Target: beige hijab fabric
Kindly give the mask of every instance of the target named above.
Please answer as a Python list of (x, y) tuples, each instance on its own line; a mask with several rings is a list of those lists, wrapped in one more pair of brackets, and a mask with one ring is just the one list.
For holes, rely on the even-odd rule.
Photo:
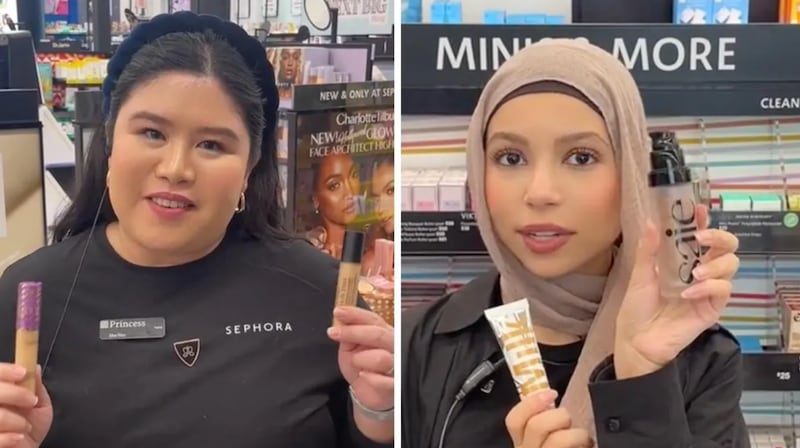
[[(467, 141), (467, 157), (469, 182), (481, 236), (501, 277), (501, 288), (504, 302), (528, 298), (534, 324), (566, 332), (586, 338), (577, 366), (560, 406), (569, 410), (575, 426), (582, 427), (594, 433), (594, 424), (587, 384), (593, 369), (613, 351), (616, 317), (632, 271), (636, 248), (647, 213), (648, 134), (643, 105), (637, 86), (627, 69), (609, 53), (583, 40), (549, 39), (534, 44), (520, 51), (501, 66), (484, 88), (471, 120)], [(557, 81), (577, 89), (596, 105), (603, 115), (611, 141), (621, 182), (621, 221), (624, 240), (616, 255), (600, 299), (592, 290), (597, 288), (597, 279), (572, 275), (553, 281), (534, 277), (498, 238), (494, 230), (485, 199), (485, 158), (484, 137), (490, 116), (505, 97), (520, 87), (542, 81)]]

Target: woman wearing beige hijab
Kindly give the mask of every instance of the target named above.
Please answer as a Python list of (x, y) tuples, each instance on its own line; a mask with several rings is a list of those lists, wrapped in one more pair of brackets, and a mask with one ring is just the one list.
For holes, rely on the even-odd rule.
[[(649, 137), (641, 98), (629, 71), (608, 53), (581, 40), (547, 40), (528, 47), (506, 62), (485, 86), (470, 125), (467, 146), (468, 169), (480, 232), (497, 269), (434, 303), (403, 315), (402, 439), (404, 448), (454, 447), (507, 448), (609, 448), (748, 447), (749, 441), (739, 405), (741, 393), (740, 350), (732, 335), (716, 324), (730, 296), (732, 278), (738, 268), (737, 239), (725, 231), (708, 229), (708, 211), (698, 206), (698, 242), (708, 250), (694, 274), (697, 280), (676, 302), (661, 298), (655, 257), (660, 238), (647, 182)], [(527, 297), (551, 390), (520, 400), (495, 338), (483, 314), (484, 309)]]

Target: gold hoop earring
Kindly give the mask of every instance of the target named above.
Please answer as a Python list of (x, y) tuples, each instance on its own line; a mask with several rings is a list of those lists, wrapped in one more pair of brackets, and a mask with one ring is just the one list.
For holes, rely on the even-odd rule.
[(243, 191), (240, 196), (239, 201), (235, 210), (236, 213), (240, 213), (244, 211), (246, 208), (246, 201), (245, 194)]

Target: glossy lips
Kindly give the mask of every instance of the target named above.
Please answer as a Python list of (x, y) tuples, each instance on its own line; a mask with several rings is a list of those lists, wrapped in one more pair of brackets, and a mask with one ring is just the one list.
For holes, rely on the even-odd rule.
[(532, 252), (536, 254), (548, 254), (556, 251), (566, 244), (576, 232), (551, 224), (534, 224), (518, 229), (518, 233), (520, 233), (527, 248)]
[(194, 203), (189, 199), (184, 196), (177, 194), (165, 192), (160, 192), (147, 196), (148, 204), (158, 217), (166, 219), (171, 219), (180, 217), (195, 207)]

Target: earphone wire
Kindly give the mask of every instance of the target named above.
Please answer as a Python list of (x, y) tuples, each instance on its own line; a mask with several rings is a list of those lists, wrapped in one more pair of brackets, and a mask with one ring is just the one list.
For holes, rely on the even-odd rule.
[(64, 321), (78, 280), (95, 230), (107, 195), (108, 188), (106, 187), (103, 191), (85, 244), (75, 273), (57, 324), (44, 361), (42, 364), (42, 376), (48, 365), (56, 343), (57, 338), (59, 334)]

